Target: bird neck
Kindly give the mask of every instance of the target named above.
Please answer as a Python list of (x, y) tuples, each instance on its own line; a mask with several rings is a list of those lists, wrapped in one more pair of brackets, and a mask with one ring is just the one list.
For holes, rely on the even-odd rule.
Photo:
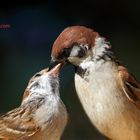
[(108, 61), (116, 61), (117, 58), (115, 56), (112, 50), (112, 48), (109, 42), (107, 42), (104, 38), (100, 37), (99, 37), (95, 39), (95, 44), (93, 48), (92, 46), (92, 61), (97, 62), (101, 60), (105, 62)]
[(83, 61), (80, 63), (78, 67), (76, 67), (76, 73), (78, 73), (80, 75), (84, 75), (91, 67), (94, 68), (100, 69), (105, 65), (103, 64), (109, 63), (107, 64), (112, 63), (114, 63), (116, 65), (120, 65), (120, 61), (116, 58), (109, 43), (110, 42), (105, 41), (105, 39), (101, 37), (99, 37), (95, 39), (95, 43), (94, 47), (91, 48), (90, 52), (91, 52), (89, 56)]
[(31, 84), (33, 85), (29, 85), (25, 91), (23, 96), (23, 100), (22, 103), (25, 103), (33, 101), (34, 102), (39, 102), (37, 101), (41, 99), (40, 98), (44, 99), (44, 100), (49, 97), (54, 96), (59, 97), (59, 83), (58, 79), (55, 78), (53, 79), (50, 78), (48, 81), (45, 81), (47, 79), (44, 79), (44, 81), (41, 81), (36, 82), (38, 83), (37, 85), (35, 81), (34, 83)]

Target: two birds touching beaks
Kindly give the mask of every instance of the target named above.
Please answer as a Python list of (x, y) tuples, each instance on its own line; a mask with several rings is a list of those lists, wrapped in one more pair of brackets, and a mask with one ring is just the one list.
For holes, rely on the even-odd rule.
[(61, 136), (66, 125), (68, 116), (67, 113), (66, 108), (61, 99), (59, 93), (59, 74), (62, 67), (67, 63), (72, 64), (75, 69), (75, 88), (82, 105), (87, 115), (91, 122), (98, 130), (101, 133), (111, 140), (140, 140), (140, 84), (128, 71), (126, 67), (124, 67), (113, 53), (111, 45), (101, 36), (96, 32), (89, 28), (82, 26), (73, 26), (67, 28), (61, 33), (53, 44), (51, 57), (54, 64), (54, 66), (36, 73), (30, 80), (27, 87), (24, 92), (23, 99), (20, 106), (17, 108), (0, 117), (0, 138), (4, 140), (60, 140)]

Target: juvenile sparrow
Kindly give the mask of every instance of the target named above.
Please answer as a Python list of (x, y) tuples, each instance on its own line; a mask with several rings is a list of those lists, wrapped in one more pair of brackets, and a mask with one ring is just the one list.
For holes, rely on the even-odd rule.
[(85, 111), (94, 126), (104, 135), (109, 138), (113, 140), (140, 140), (140, 84), (136, 80), (133, 75), (128, 72), (127, 68), (122, 65), (114, 55), (110, 45), (107, 41), (96, 32), (91, 29), (81, 26), (73, 26), (65, 29), (58, 37), (54, 43), (52, 49), (52, 61), (65, 62), (71, 63), (75, 68), (75, 85), (77, 93)]
[(65, 106), (60, 98), (59, 91), (59, 77), (58, 79), (59, 72), (61, 68), (61, 64), (59, 64), (50, 70), (46, 69), (45, 69), (34, 75), (29, 82), (27, 87), (24, 93), (23, 98), (21, 105), (17, 108), (0, 117), (0, 139), (7, 140), (60, 140), (60, 138), (66, 125), (67, 121), (67, 112)]

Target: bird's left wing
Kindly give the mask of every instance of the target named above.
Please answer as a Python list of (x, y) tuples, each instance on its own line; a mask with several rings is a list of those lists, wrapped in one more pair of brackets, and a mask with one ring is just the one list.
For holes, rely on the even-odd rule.
[(131, 101), (133, 103), (140, 109), (140, 85), (139, 83), (132, 74), (130, 74), (126, 68), (122, 66), (119, 66), (119, 75), (121, 82), (122, 90), (123, 88), (124, 92), (130, 102)]
[(36, 125), (36, 124), (32, 116), (29, 115), (29, 111), (26, 110), (26, 113), (24, 108), (19, 108), (15, 109), (9, 112), (5, 115), (1, 117), (0, 118), (0, 139), (7, 140), (16, 140), (14, 139), (19, 140), (24, 140), (32, 136), (39, 131), (39, 127), (37, 126)]

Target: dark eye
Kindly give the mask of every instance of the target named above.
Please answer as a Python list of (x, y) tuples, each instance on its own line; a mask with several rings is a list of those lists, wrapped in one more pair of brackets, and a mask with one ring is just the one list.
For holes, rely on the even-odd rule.
[(81, 48), (80, 49), (78, 52), (78, 57), (80, 57), (80, 58), (84, 56), (85, 56), (86, 52), (85, 53), (85, 49)]
[(41, 75), (42, 74), (39, 73), (35, 74), (34, 78), (35, 77), (40, 77)]
[(63, 56), (68, 57), (70, 53), (70, 49), (66, 48), (65, 47), (62, 53), (62, 55), (65, 55)]
[(40, 87), (39, 82), (35, 82), (35, 83), (31, 85), (30, 89), (34, 88), (35, 89), (39, 87), (39, 85)]
[(69, 57), (71, 50), (71, 48), (64, 48), (62, 52), (59, 56), (59, 59), (64, 58), (65, 58)]

